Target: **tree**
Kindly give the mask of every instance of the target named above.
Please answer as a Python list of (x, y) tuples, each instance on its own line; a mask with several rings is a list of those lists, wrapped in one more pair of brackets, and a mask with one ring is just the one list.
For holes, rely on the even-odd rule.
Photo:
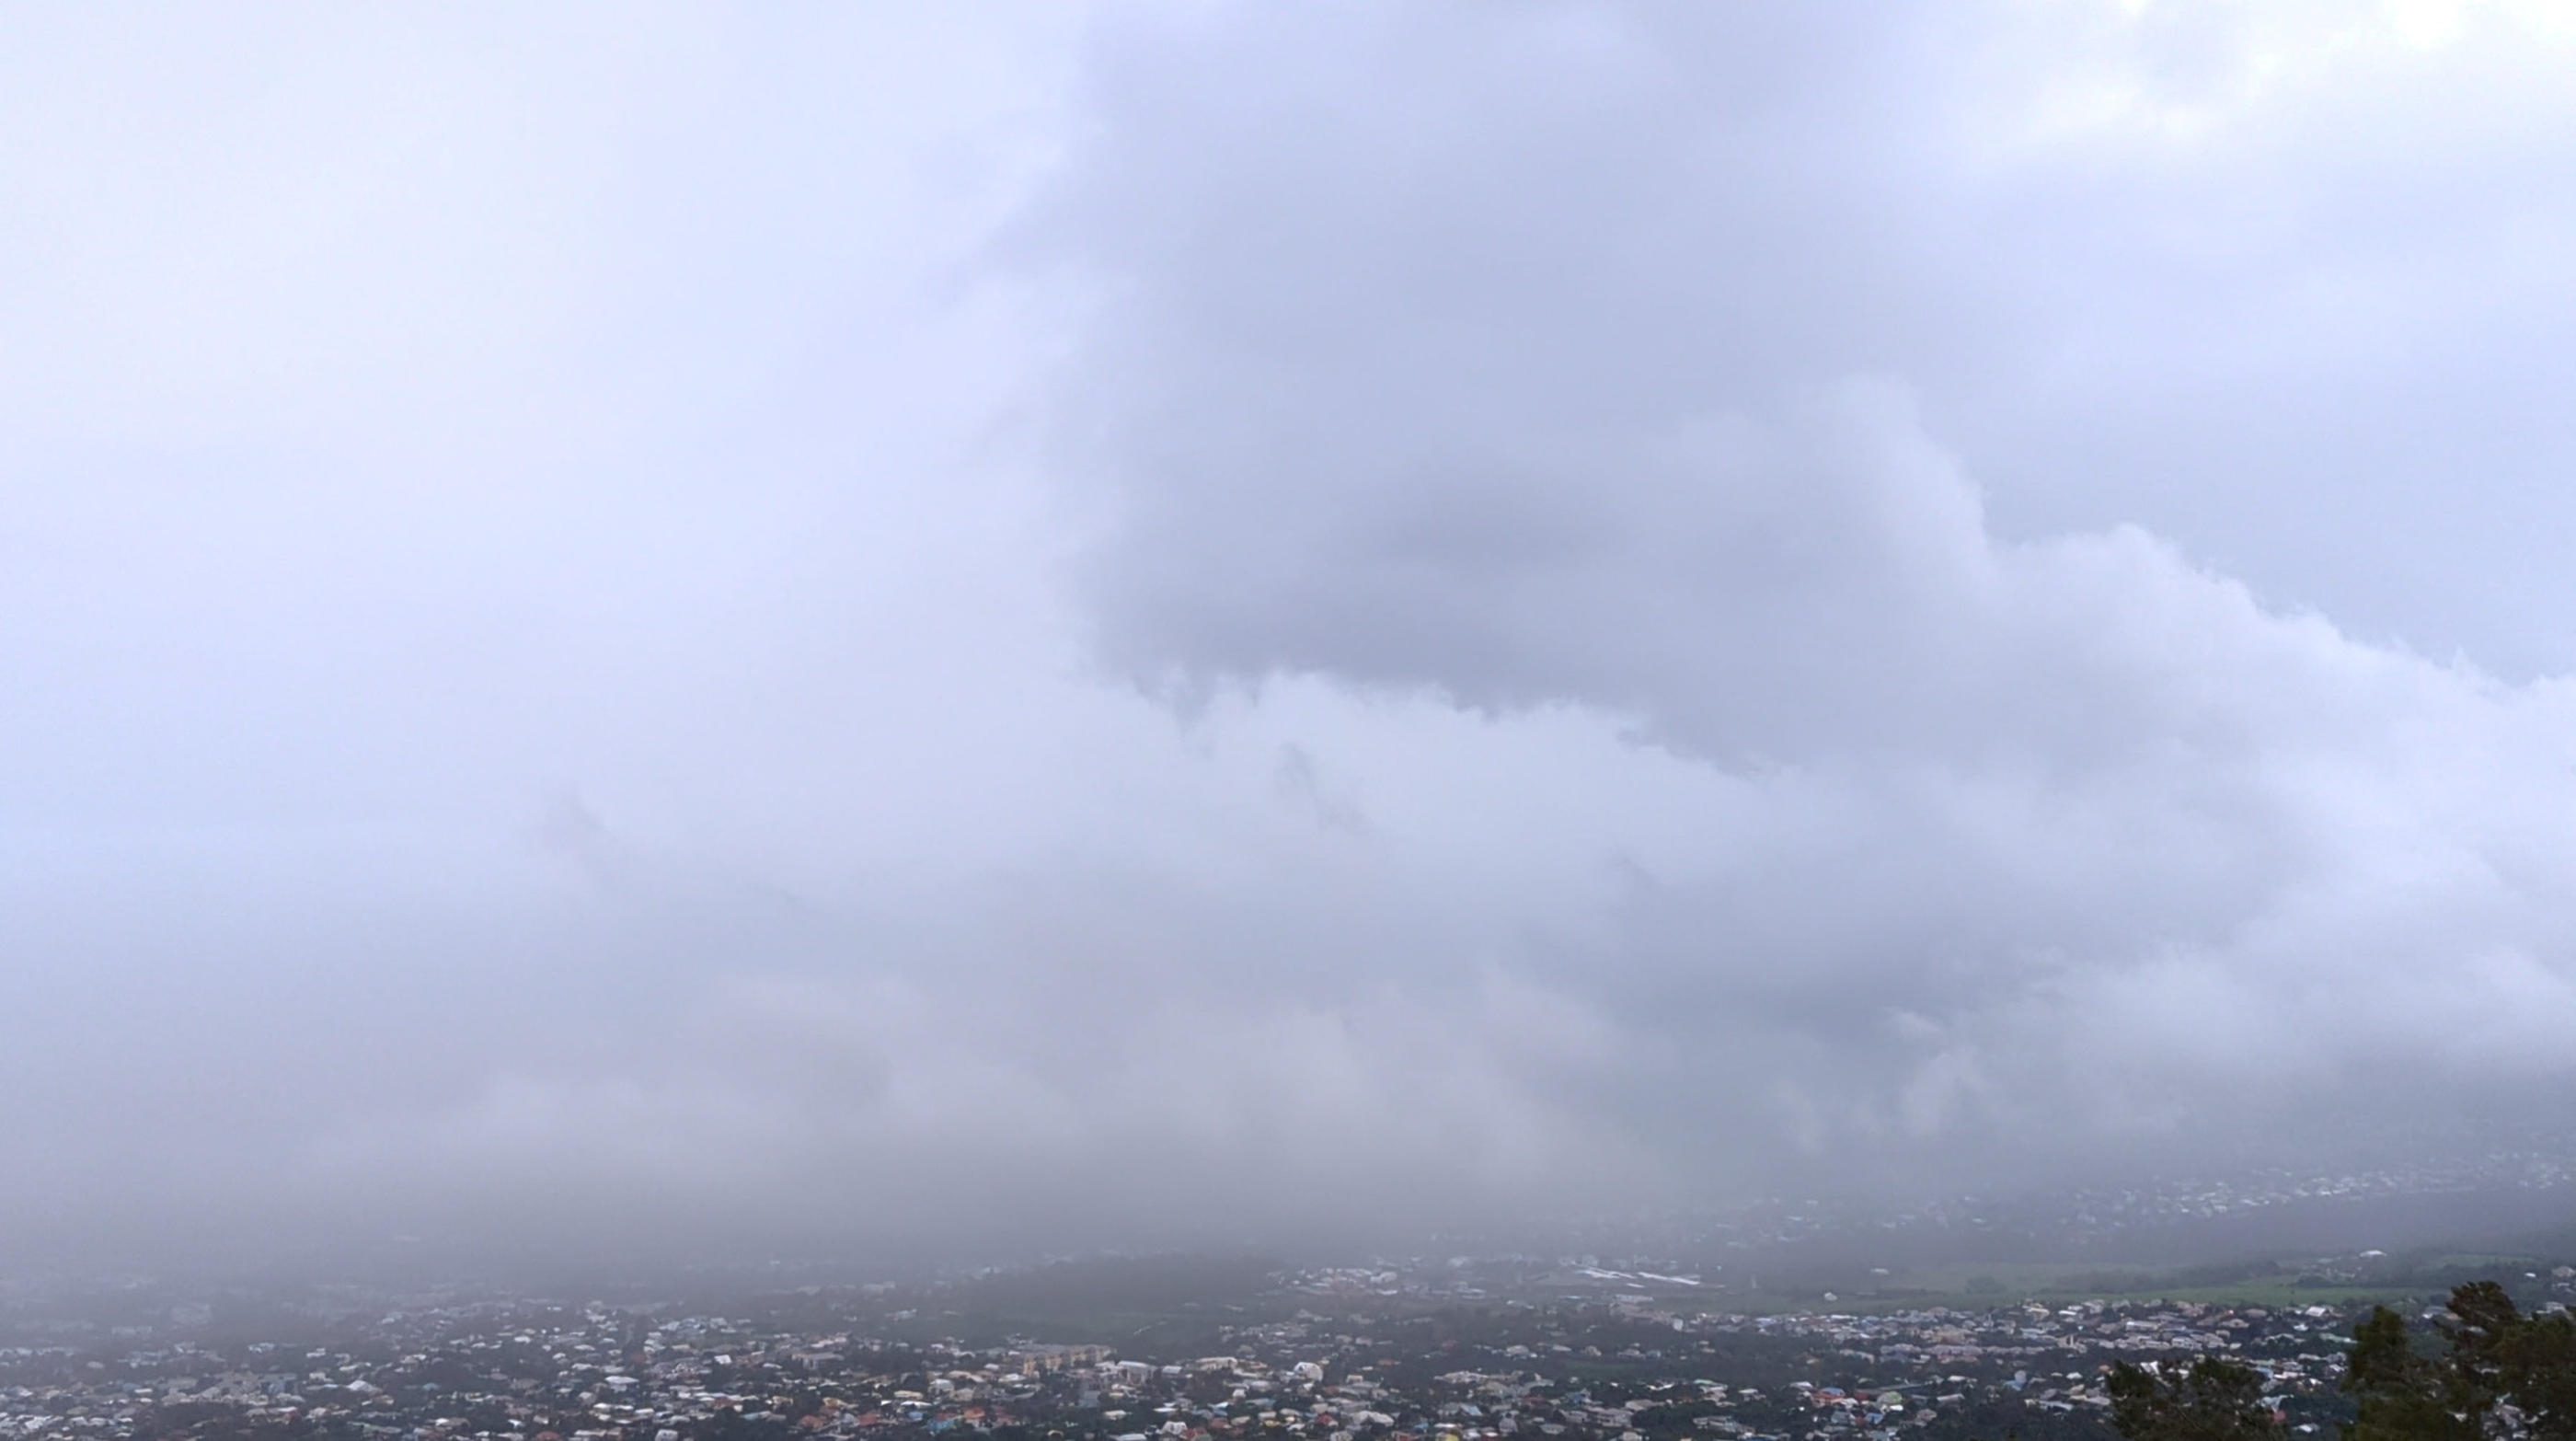
[(2522, 1323), (2509, 1370), (2509, 1393), (2522, 1414), (2530, 1436), (2543, 1441), (2576, 1441), (2576, 1318), (2564, 1311), (2528, 1317)]
[(2346, 1441), (2477, 1441), (2492, 1435), (2527, 1441), (2576, 1441), (2576, 1321), (2563, 1311), (2525, 1316), (2496, 1281), (2480, 1281), (2455, 1287), (2447, 1304), (2448, 1318), (2436, 1327), (2446, 1346), (2438, 1357), (2417, 1350), (2401, 1316), (2381, 1306), (2357, 1326), (2341, 1389), (2357, 1400), (2357, 1418), (2343, 1429)]
[(2354, 1329), (2354, 1342), (2339, 1389), (2357, 1400), (2357, 1419), (2342, 1426), (2345, 1441), (2479, 1441), (2488, 1404), (2466, 1387), (2451, 1359), (2426, 1356), (2415, 1351), (2403, 1317), (2380, 1305)]
[(2280, 1419), (2262, 1398), (2263, 1376), (2243, 1362), (2203, 1355), (2177, 1374), (2162, 1376), (2124, 1362), (2114, 1366), (2108, 1382), (2113, 1426), (2126, 1441), (2273, 1441), (2285, 1433)]

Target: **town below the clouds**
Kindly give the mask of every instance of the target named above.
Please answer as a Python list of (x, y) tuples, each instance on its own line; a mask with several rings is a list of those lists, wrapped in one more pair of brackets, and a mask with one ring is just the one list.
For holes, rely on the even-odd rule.
[[(783, 1264), (543, 1295), (490, 1284), (21, 1275), (0, 1291), (0, 1439), (25, 1441), (751, 1441), (987, 1435), (1010, 1441), (1626, 1441), (2110, 1436), (2111, 1370), (2124, 1361), (2164, 1371), (2210, 1356), (2247, 1363), (2283, 1431), (2330, 1435), (2353, 1411), (2340, 1387), (2355, 1326), (2380, 1302), (2429, 1319), (2447, 1286), (2491, 1277), (2537, 1315), (2576, 1301), (2576, 1236), (2539, 1230), (2480, 1251), (2445, 1242), (2151, 1266), (2112, 1265), (2089, 1253), (2145, 1230), (2323, 1205), (2354, 1224), (2393, 1224), (2392, 1199), (2558, 1213), (2576, 1193), (2561, 1168), (2516, 1155), (2470, 1165), (2060, 1195), (2053, 1205), (1955, 1205), (1882, 1214), (1786, 1201), (1662, 1230), (1695, 1238), (1671, 1252), (1470, 1252), (1324, 1264), (1246, 1255), (1101, 1256), (874, 1281)], [(1929, 1230), (1966, 1238), (1962, 1265), (1903, 1262)], [(2044, 1260), (1998, 1259), (1995, 1238)]]

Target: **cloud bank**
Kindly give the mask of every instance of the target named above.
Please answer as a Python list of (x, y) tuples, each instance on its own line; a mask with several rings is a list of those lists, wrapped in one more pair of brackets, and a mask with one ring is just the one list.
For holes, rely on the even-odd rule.
[(2566, 32), (2513, 7), (1996, 6), (1873, 13), (1436, 6), (738, 18), (656, 11), (600, 35), (471, 12), (132, 43), (109, 16), (64, 20), (10, 63), (8, 273), (0, 707), (0, 1144), (26, 1163), (0, 1210), (22, 1250), (179, 1257), (386, 1244), (895, 1253), (1342, 1235), (1821, 1185), (1978, 1186), (2364, 1148), (2451, 1114), (2553, 1119), (2576, 1002), (2575, 660), (2558, 629), (2569, 323)]
[[(1612, 1010), (1638, 1111), (1723, 1131), (1757, 1095), (1804, 1148), (2093, 1151), (2246, 1127), (2270, 1140), (2350, 1109), (2387, 1075), (2503, 1089), (2559, 1074), (2548, 1037), (2567, 1003), (2569, 685), (2359, 639), (2128, 524), (2004, 535), (1990, 518), (1975, 455), (2011, 475), (2059, 454), (2079, 427), (2088, 473), (2183, 456), (2144, 430), (2196, 431), (2250, 487), (2284, 432), (2349, 469), (2331, 497), (2390, 483), (2396, 464), (2358, 454), (2355, 436), (2494, 401), (2424, 362), (2478, 327), (2502, 387), (2529, 400), (2517, 330), (2460, 289), (2486, 283), (2401, 251), (2497, 255), (2519, 223), (2563, 234), (2564, 214), (2494, 180), (2526, 155), (2503, 137), (2538, 104), (2524, 16), (2484, 9), (2300, 16), (2145, 9), (1918, 13), (1856, 33), (1831, 16), (1569, 10), (1277, 18), (1118, 32), (1094, 86), (1106, 124), (1040, 234), (1091, 265), (1102, 310), (1069, 388), (1069, 451), (1117, 519), (1082, 573), (1104, 655), (1121, 673), (1178, 697), (1295, 675), (1502, 716), (1571, 705), (1726, 781), (1725, 822), (1616, 904), (1616, 938), (1533, 967)], [(2292, 491), (2265, 490), (2266, 525), (2331, 549), (2341, 522)], [(2503, 97), (2441, 122), (2409, 102), (2473, 73)], [(2324, 591), (2387, 581), (2376, 550)], [(2486, 465), (2485, 439), (2449, 431), (2457, 467)], [(2213, 365), (2271, 418), (2209, 395)]]

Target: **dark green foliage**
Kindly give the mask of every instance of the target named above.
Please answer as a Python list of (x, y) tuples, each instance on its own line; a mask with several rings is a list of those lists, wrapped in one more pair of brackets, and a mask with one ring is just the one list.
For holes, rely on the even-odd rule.
[(2456, 1287), (2448, 1306), (2454, 1320), (2447, 1328), (2457, 1386), (2489, 1408), (2509, 1407), (2508, 1428), (2513, 1434), (2535, 1438), (2576, 1438), (2576, 1322), (2563, 1312), (2524, 1317), (2497, 1282), (2482, 1281)]
[(2576, 1318), (2563, 1311), (2527, 1318), (2522, 1325), (2508, 1375), (2509, 1393), (2523, 1414), (2531, 1436), (2556, 1441), (2576, 1439)]
[(2486, 1408), (2472, 1397), (2451, 1363), (2415, 1352), (2402, 1317), (2381, 1305), (2354, 1329), (2355, 1345), (2339, 1388), (2356, 1399), (2356, 1419), (2342, 1428), (2347, 1441), (2478, 1441)]
[(2162, 1377), (2125, 1362), (2114, 1367), (2108, 1382), (2113, 1426), (2126, 1441), (2269, 1441), (2284, 1434), (2282, 1423), (2262, 1397), (2263, 1376), (2241, 1361), (2202, 1356), (2178, 1374)]
[(2356, 1399), (2356, 1418), (2343, 1429), (2347, 1441), (2476, 1441), (2491, 1434), (2545, 1441), (2576, 1441), (2576, 1321), (2564, 1312), (2524, 1316), (2499, 1284), (2481, 1280), (2455, 1287), (2448, 1303), (2449, 1319), (2437, 1328), (2446, 1345), (2438, 1357), (2416, 1350), (2402, 1317), (2382, 1306), (2357, 1326), (2341, 1389)]

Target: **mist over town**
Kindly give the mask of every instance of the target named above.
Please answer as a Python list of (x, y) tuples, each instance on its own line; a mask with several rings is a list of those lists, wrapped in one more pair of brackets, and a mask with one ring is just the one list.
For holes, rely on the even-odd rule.
[(1424, 4), (23, 8), (0, 60), (0, 1437), (750, 1441), (980, 1429), (1030, 1441), (1283, 1436), (2045, 1435), (2360, 1426), (2353, 1440), (2549, 1431), (2576, 1234), (2576, 591), (2576, 23), (2546, 3)]

